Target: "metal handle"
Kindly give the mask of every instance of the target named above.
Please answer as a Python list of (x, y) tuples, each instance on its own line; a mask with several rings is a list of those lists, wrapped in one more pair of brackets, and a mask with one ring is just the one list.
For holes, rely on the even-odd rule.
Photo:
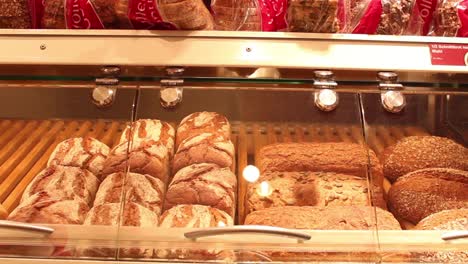
[(46, 234), (50, 234), (54, 232), (54, 229), (49, 227), (35, 225), (19, 222), (3, 220), (0, 220), (0, 228), (18, 229), (26, 231), (37, 232)]
[(447, 232), (443, 234), (442, 234), (441, 238), (446, 241), (455, 240), (457, 239), (468, 238), (468, 231), (453, 231), (451, 232)]
[(240, 225), (242, 226), (224, 227), (218, 227), (199, 230), (185, 233), (184, 235), (186, 238), (195, 240), (199, 238), (220, 235), (231, 234), (254, 233), (259, 234), (263, 234), (287, 237), (295, 239), (302, 241), (310, 240), (311, 236), (305, 233), (293, 230), (277, 227), (266, 226), (250, 225)]

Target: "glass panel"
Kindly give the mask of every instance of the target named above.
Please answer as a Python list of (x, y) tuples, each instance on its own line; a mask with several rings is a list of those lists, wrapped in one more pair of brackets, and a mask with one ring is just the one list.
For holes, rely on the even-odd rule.
[[(468, 230), (467, 220), (468, 210), (459, 208), (466, 208), (468, 201), (467, 148), (468, 119), (466, 108), (468, 101), (468, 92), (431, 95), (423, 94), (403, 94), (406, 99), (406, 107), (399, 113), (389, 113), (383, 107), (380, 93), (362, 94), (367, 142), (380, 158), (383, 165), (385, 177), (384, 189), (386, 193), (388, 207), (398, 221), (404, 231), (396, 232), (387, 231), (385, 226), (379, 226), (379, 234), (383, 258), (387, 262), (448, 262), (452, 263), (468, 261), (466, 251), (466, 240), (456, 241), (443, 241), (440, 235), (449, 230)], [(443, 232), (414, 232), (409, 230), (446, 230)]]
[[(112, 221), (117, 222), (121, 204), (119, 199), (116, 203), (115, 216), (108, 212), (108, 216), (92, 213), (98, 188), (106, 173), (106, 165), (109, 149), (118, 143), (121, 132), (132, 119), (135, 90), (117, 90), (115, 100), (107, 108), (99, 108), (91, 101), (91, 89), (47, 89), (41, 88), (13, 89), (1, 88), (0, 96), (0, 201), (9, 216), (8, 220), (54, 228), (52, 233), (39, 232), (23, 226), (9, 229), (2, 222), (0, 229), (0, 253), (2, 257), (86, 258), (90, 257), (97, 258), (115, 259), (118, 230), (117, 226), (106, 226)], [(99, 246), (99, 254), (91, 254), (91, 250)], [(126, 171), (125, 162), (122, 169)]]
[[(267, 91), (263, 89), (236, 90), (215, 87), (203, 89), (187, 89), (183, 91), (182, 102), (173, 108), (163, 108), (161, 102), (176, 95), (175, 91), (163, 90), (164, 98), (160, 97), (160, 89), (141, 89), (136, 114), (136, 120), (155, 119), (170, 123), (177, 130), (173, 157), (165, 158), (165, 149), (159, 147), (164, 144), (162, 134), (144, 148), (154, 147), (162, 152), (151, 154), (146, 152), (148, 160), (160, 161), (159, 166), (171, 166), (171, 173), (167, 175), (163, 212), (159, 220), (159, 229), (154, 228), (144, 233), (144, 237), (135, 236), (143, 229), (122, 228), (120, 235), (121, 247), (125, 250), (134, 250), (141, 254), (121, 258), (153, 258), (165, 261), (211, 261), (232, 259), (239, 261), (314, 261), (318, 260), (347, 262), (356, 261), (376, 261), (377, 242), (375, 236), (376, 209), (371, 206), (372, 200), (367, 170), (379, 169), (378, 165), (369, 167), (368, 150), (361, 145), (364, 141), (358, 95), (353, 93), (338, 93), (339, 101), (338, 108), (330, 112), (324, 112), (315, 107), (313, 91), (292, 91), (285, 89)], [(299, 239), (271, 237), (264, 234), (265, 230), (255, 230), (254, 234), (231, 234), (232, 228), (243, 225), (270, 225), (291, 229), (313, 235), (311, 239), (299, 243)], [(215, 227), (228, 229), (213, 237), (202, 237), (195, 240), (187, 238), (186, 232)], [(141, 173), (156, 172), (143, 168), (136, 166), (129, 170)], [(142, 254), (142, 250), (154, 248), (152, 257)], [(331, 230), (352, 230), (343, 233)], [(224, 116), (229, 120), (230, 128), (226, 124)], [(130, 153), (140, 151), (132, 147)], [(325, 95), (324, 101), (333, 100)], [(146, 120), (147, 129), (152, 121)], [(219, 113), (198, 113), (204, 111)]]

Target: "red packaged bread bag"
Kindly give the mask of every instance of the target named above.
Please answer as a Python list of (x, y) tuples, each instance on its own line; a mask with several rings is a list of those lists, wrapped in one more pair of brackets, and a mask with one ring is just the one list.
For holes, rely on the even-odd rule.
[(453, 37), (468, 37), (468, 0), (441, 0), (438, 5), (437, 9), (435, 13), (435, 17), (432, 29), (430, 35), (436, 36)]
[(287, 0), (213, 0), (211, 4), (211, 8), (214, 20), (215, 28), (217, 30), (240, 31), (280, 31), (286, 29), (286, 17)]

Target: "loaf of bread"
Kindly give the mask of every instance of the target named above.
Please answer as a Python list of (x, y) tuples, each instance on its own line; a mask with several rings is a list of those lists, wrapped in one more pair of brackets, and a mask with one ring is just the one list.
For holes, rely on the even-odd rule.
[(220, 168), (215, 164), (200, 163), (202, 164), (194, 164), (179, 170), (172, 180), (166, 195), (164, 207), (167, 210), (177, 205), (184, 204), (193, 204), (206, 205), (224, 211), (234, 218), (236, 209), (236, 199), (237, 181), (236, 176), (231, 172), (229, 168)]
[(384, 174), (391, 182), (396, 181), (399, 177), (416, 170), (428, 168), (450, 168), (464, 170), (468, 170), (468, 149), (447, 138), (432, 136), (412, 136), (401, 139), (396, 145), (392, 146), (384, 158), (383, 165)]
[(35, 194), (41, 192), (46, 192), (48, 195), (57, 199), (66, 200), (82, 200), (91, 206), (92, 204), (100, 182), (91, 172), (78, 168), (52, 165), (52, 166), (46, 168), (37, 175), (26, 188), (22, 196), (21, 203), (24, 202)]
[(108, 158), (106, 159), (102, 175), (105, 177), (110, 174), (118, 172), (125, 172), (129, 167), (129, 171), (141, 174), (147, 174), (159, 179), (166, 184), (170, 173), (170, 159), (168, 149), (161, 142), (152, 140), (147, 140), (143, 141), (135, 141), (129, 146), (128, 142), (123, 142), (112, 149)]
[(262, 148), (259, 155), (259, 167), (262, 172), (275, 171), (281, 172), (294, 171), (310, 171), (333, 172), (357, 176), (367, 178), (369, 163), (370, 160), (370, 168), (372, 183), (377, 186), (382, 186), (383, 180), (382, 167), (374, 152), (362, 145), (350, 143), (279, 143), (269, 145)]
[(72, 200), (65, 200), (51, 196), (45, 192), (40, 192), (35, 194), (28, 199), (24, 201), (9, 215), (8, 220), (21, 222), (49, 224), (82, 224), (89, 210), (88, 204), (80, 199)]
[[(138, 204), (131, 202), (124, 203), (108, 203), (95, 206), (88, 213), (83, 225), (127, 226), (144, 227), (157, 227), (158, 223), (158, 216), (150, 210)], [(151, 257), (153, 253), (153, 249), (149, 248), (125, 248), (120, 250), (119, 257), (132, 258), (147, 258)], [(80, 249), (79, 255), (91, 257), (111, 257), (116, 255), (116, 249), (112, 248), (86, 248), (84, 249)]]
[(110, 151), (109, 147), (103, 143), (91, 137), (87, 137), (83, 138), (70, 138), (58, 144), (49, 158), (48, 162), (48, 166), (57, 165), (76, 167), (88, 170), (98, 177), (101, 174), (104, 163)]
[[(419, 222), (415, 229), (424, 230), (468, 230), (468, 207), (463, 209), (459, 209), (445, 210), (431, 215), (425, 218)], [(468, 249), (463, 251), (451, 251), (445, 252), (441, 251), (435, 252), (427, 252), (418, 254), (414, 254), (423, 262), (434, 263), (468, 263)]]
[(204, 133), (209, 133), (218, 135), (222, 136), (227, 139), (229, 139), (231, 134), (231, 127), (226, 117), (218, 113), (212, 112), (197, 112), (189, 115), (184, 118), (180, 123), (177, 129), (176, 142), (176, 150), (181, 143), (188, 138)]
[(3, 220), (7, 218), (8, 217), (8, 213), (4, 206), (1, 203), (0, 205), (0, 220)]
[[(232, 217), (223, 211), (208, 206), (200, 205), (178, 205), (173, 207), (169, 210), (164, 212), (160, 219), (160, 228), (204, 228), (215, 227), (232, 226), (234, 223)], [(213, 249), (188, 250), (186, 249), (157, 249), (154, 253), (155, 258), (172, 260), (170, 259), (185, 260), (201, 260), (205, 261), (210, 260), (227, 260), (232, 258), (232, 252), (224, 251)]]
[(32, 27), (31, 14), (29, 4), (27, 4), (31, 1), (25, 0), (18, 0), (14, 1), (10, 0), (0, 0), (0, 28), (19, 29), (28, 29)]
[(164, 146), (168, 149), (170, 155), (173, 155), (174, 150), (174, 146), (175, 130), (169, 123), (163, 122), (159, 120), (153, 119), (142, 119), (132, 123), (132, 125), (127, 127), (123, 132), (120, 139), (119, 143), (122, 143), (130, 141), (134, 144), (138, 145), (145, 141), (151, 141), (158, 142)]
[[(325, 206), (348, 205), (371, 205), (370, 195), (367, 180), (361, 177), (329, 172), (265, 172), (257, 183), (249, 185), (247, 193), (246, 210), (246, 214), (256, 211), (271, 207), (296, 206)], [(385, 203), (381, 191), (379, 199), (375, 199), (379, 203), (374, 206), (385, 207)]]
[(296, 32), (332, 33), (339, 32), (338, 7), (338, 0), (312, 0), (308, 1), (298, 0), (290, 0), (288, 3), (288, 9), (287, 13), (288, 27), (289, 31)]
[[(158, 216), (160, 216), (161, 212), (165, 187), (162, 181), (149, 175), (145, 175), (134, 173), (115, 173), (108, 176), (101, 184), (94, 200), (94, 206), (102, 205), (108, 203), (120, 203), (124, 201), (126, 203), (131, 202), (147, 208)], [(121, 198), (124, 193), (124, 199)]]
[(212, 30), (214, 26), (213, 25), (213, 19), (209, 11), (202, 0), (157, 0), (159, 11), (163, 19), (163, 21), (168, 22), (174, 25), (179, 29), (184, 30)]
[(178, 172), (181, 168), (189, 166), (193, 164), (202, 163), (211, 163), (216, 164), (220, 167), (232, 167), (234, 160), (234, 146), (230, 140), (221, 135), (210, 133), (202, 133), (189, 137), (181, 142), (174, 157), (173, 164), (173, 173)]
[(391, 187), (388, 194), (388, 204), (389, 208), (397, 218), (409, 221), (414, 224), (418, 224), (419, 221), (430, 215), (444, 210), (462, 208), (468, 208), (468, 172), (459, 170), (442, 168), (434, 168), (432, 169), (423, 169), (409, 173), (404, 176), (399, 178)]
[(262, 16), (259, 1), (255, 0), (215, 0), (211, 2), (211, 7), (213, 15), (215, 27), (216, 30), (239, 31), (262, 31)]

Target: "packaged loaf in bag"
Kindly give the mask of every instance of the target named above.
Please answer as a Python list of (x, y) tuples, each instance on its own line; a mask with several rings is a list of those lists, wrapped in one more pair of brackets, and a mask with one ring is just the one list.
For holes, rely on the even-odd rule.
[(36, 4), (40, 4), (41, 1), (37, 0), (18, 0), (14, 1), (10, 0), (0, 0), (0, 28), (23, 29), (36, 28), (35, 21), (35, 14)]
[(287, 6), (287, 0), (265, 0), (261, 1), (257, 0), (213, 0), (211, 6), (216, 30), (243, 31), (276, 31), (286, 29), (286, 22), (285, 18)]
[(214, 28), (213, 22), (213, 18), (202, 0), (157, 0), (158, 9), (161, 14), (163, 20), (172, 24), (177, 28), (183, 30), (210, 30)]
[(339, 4), (339, 0), (290, 0), (288, 4), (287, 13), (288, 30), (294, 32), (303, 32), (326, 33), (334, 33), (339, 31), (340, 27), (340, 22), (338, 16)]
[(435, 13), (435, 17), (432, 29), (430, 35), (436, 36), (453, 37), (468, 37), (468, 0), (441, 0), (438, 5)]

